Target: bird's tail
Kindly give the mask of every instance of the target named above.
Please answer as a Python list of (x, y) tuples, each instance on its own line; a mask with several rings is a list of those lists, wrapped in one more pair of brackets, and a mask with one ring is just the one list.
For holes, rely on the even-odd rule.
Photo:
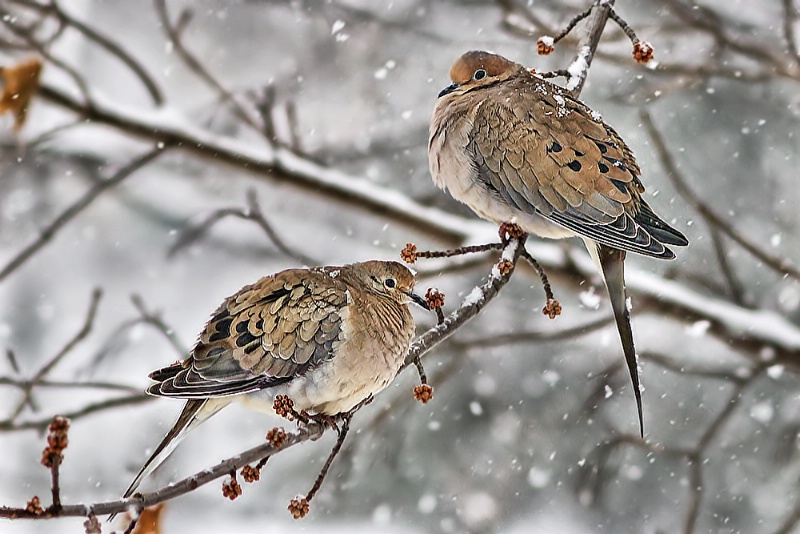
[[(189, 400), (185, 405), (176, 422), (156, 448), (140, 470), (122, 497), (127, 498), (133, 495), (144, 478), (151, 473), (172, 454), (177, 446), (187, 433), (201, 424), (232, 401), (227, 398)], [(116, 514), (109, 516), (109, 521), (113, 520)]]
[(615, 320), (621, 341), (625, 359), (633, 387), (636, 402), (641, 436), (643, 437), (643, 413), (638, 364), (636, 356), (629, 311), (627, 307), (624, 276), (624, 267), (625, 251), (601, 245), (595, 245), (591, 246), (587, 243), (591, 255), (600, 265), (611, 302)]

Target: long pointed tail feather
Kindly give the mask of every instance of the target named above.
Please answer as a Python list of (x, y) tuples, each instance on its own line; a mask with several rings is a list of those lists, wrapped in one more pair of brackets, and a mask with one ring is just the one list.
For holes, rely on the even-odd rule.
[(624, 277), (624, 267), (625, 251), (608, 247), (603, 245), (596, 245), (596, 259), (600, 265), (609, 295), (627, 366), (630, 375), (636, 402), (641, 436), (644, 437), (642, 399), (639, 378), (639, 373), (630, 318), (630, 313), (627, 307)]
[[(122, 497), (126, 499), (135, 493), (143, 479), (151, 473), (169, 457), (188, 432), (195, 428), (215, 414), (229, 403), (231, 399), (203, 399), (199, 400), (188, 400), (177, 420), (144, 464)], [(109, 521), (113, 520), (116, 514), (109, 516)]]

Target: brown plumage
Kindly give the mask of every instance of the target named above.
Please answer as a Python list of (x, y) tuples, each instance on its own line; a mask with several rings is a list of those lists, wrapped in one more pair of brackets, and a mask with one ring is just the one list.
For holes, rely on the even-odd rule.
[(481, 51), (470, 51), (459, 58), (449, 72), (453, 83), (440, 93), (431, 123), (429, 145), (430, 170), (435, 184), (470, 207), (480, 216), (497, 223), (514, 222), (528, 232), (550, 238), (581, 237), (604, 275), (634, 388), (641, 427), (642, 423), (641, 394), (628, 310), (625, 304), (623, 260), (627, 251), (665, 259), (675, 258), (668, 245), (688, 245), (686, 237), (656, 216), (642, 196), (644, 188), (639, 179), (640, 169), (631, 151), (615, 130), (603, 122), (599, 115), (574, 98), (564, 89), (532, 74), (528, 69), (501, 56)]
[(407, 304), (412, 301), (426, 307), (425, 300), (413, 293), (414, 275), (408, 268), (396, 262), (370, 261), (337, 267), (287, 270), (264, 278), (244, 288), (224, 301), (206, 325), (189, 357), (182, 361), (156, 371), (149, 376), (157, 382), (146, 389), (149, 394), (188, 400), (179, 419), (143, 467), (126, 492), (125, 497), (132, 495), (143, 478), (172, 452), (179, 439), (189, 431), (234, 400), (239, 400), (258, 410), (271, 412), (274, 395), (286, 394), (293, 400), (295, 409), (332, 416), (345, 412), (386, 387), (397, 373), (408, 350), (414, 331), (414, 322)]

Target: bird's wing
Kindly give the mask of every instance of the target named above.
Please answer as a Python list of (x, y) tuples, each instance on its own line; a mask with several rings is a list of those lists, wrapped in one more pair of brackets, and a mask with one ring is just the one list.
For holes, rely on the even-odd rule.
[(255, 284), (245, 287), (222, 304), (207, 324), (189, 358), (182, 362), (152, 373), (150, 377), (159, 382), (147, 389), (150, 394), (175, 398), (191, 399), (233, 395), (266, 388), (286, 382), (331, 358), (342, 339), (342, 321), (346, 318), (348, 297), (346, 286), (330, 275), (319, 271), (289, 270), (263, 279)]
[(508, 86), (490, 98), (485, 98), (477, 108), (467, 149), (472, 158), (480, 180), (489, 191), (524, 212), (540, 214), (578, 234), (615, 248), (663, 258), (675, 257), (639, 218), (644, 188), (638, 178), (640, 170), (631, 152), (619, 136), (587, 107), (554, 85), (531, 77), (524, 87)]

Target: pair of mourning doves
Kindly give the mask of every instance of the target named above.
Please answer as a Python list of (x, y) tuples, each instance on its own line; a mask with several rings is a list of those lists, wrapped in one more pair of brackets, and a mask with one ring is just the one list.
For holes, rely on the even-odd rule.
[(524, 67), (499, 55), (481, 51), (470, 51), (457, 60), (449, 72), (453, 83), (440, 92), (430, 127), (429, 163), (433, 181), (483, 218), (499, 224), (516, 223), (524, 231), (548, 238), (580, 237), (602, 273), (608, 290), (636, 399), (640, 428), (643, 436), (643, 417), (637, 364), (625, 292), (623, 263), (627, 251), (663, 259), (676, 257), (667, 245), (685, 246), (689, 243), (682, 234), (658, 217), (643, 198), (644, 188), (639, 179), (640, 170), (630, 149), (615, 131), (594, 112), (564, 89), (537, 77)]
[(187, 433), (235, 400), (244, 402), (249, 408), (273, 413), (273, 400), (276, 395), (287, 395), (293, 400), (295, 410), (330, 416), (343, 414), (385, 388), (395, 377), (408, 351), (414, 331), (414, 321), (407, 305), (413, 301), (427, 309), (425, 300), (413, 292), (415, 277), (409, 269), (397, 262), (370, 261), (342, 266), (287, 270), (264, 278), (254, 284), (246, 286), (223, 302), (206, 325), (190, 355), (184, 360), (154, 372), (149, 376), (157, 382), (146, 390), (151, 395), (188, 400), (177, 421), (141, 469), (125, 493), (124, 498), (132, 496), (142, 480), (168, 456)]

